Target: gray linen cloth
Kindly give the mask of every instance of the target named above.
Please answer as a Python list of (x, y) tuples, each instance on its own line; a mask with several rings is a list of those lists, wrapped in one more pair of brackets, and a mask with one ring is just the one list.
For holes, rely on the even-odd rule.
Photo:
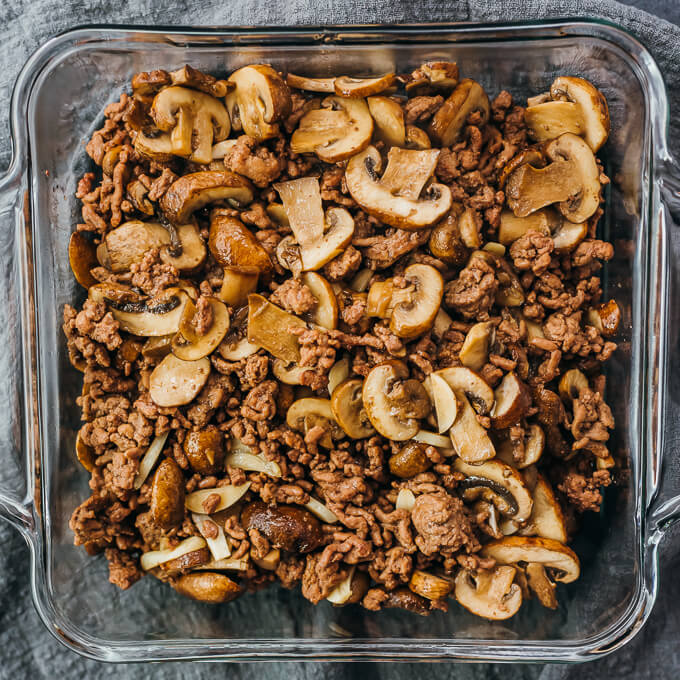
[[(104, 0), (11, 0), (0, 3), (0, 132), (0, 168), (6, 168), (11, 155), (7, 120), (11, 88), (22, 65), (33, 51), (53, 34), (83, 23), (124, 23), (154, 25), (272, 25), (447, 21), (502, 21), (565, 17), (604, 18), (618, 23), (634, 33), (652, 52), (664, 73), (671, 99), (671, 145), (677, 157), (680, 153), (680, 28), (654, 16), (610, 0), (412, 0), (296, 0), (284, 1), (260, 0), (232, 2), (225, 0), (130, 0), (114, 3)], [(472, 665), (435, 664), (426, 666), (410, 664), (312, 664), (226, 665), (182, 663), (150, 666), (138, 664), (115, 666), (88, 661), (61, 647), (40, 623), (31, 602), (28, 569), (29, 552), (20, 536), (5, 523), (0, 523), (0, 679), (49, 678), (120, 678), (177, 677), (193, 679), (226, 676), (236, 678), (317, 678), (340, 679), (360, 677), (410, 678), (423, 673), (432, 678), (502, 678), (506, 680), (537, 678), (541, 680), (607, 678), (663, 679), (677, 678), (680, 672), (680, 609), (674, 604), (680, 601), (680, 579), (672, 577), (680, 565), (680, 531), (672, 530), (662, 550), (662, 576), (658, 601), (649, 623), (631, 644), (605, 659), (584, 666)], [(680, 437), (677, 420), (668, 424), (667, 441), (673, 445)], [(673, 0), (654, 0), (672, 8)], [(628, 0), (642, 5), (644, 0)]]

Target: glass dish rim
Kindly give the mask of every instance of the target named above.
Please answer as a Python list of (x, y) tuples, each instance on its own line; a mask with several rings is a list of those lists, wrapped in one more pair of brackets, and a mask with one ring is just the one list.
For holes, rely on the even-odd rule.
[[(628, 641), (646, 620), (656, 595), (657, 567), (654, 542), (651, 551), (645, 516), (655, 486), (644, 475), (649, 456), (660, 455), (660, 436), (644, 418), (639, 432), (642, 468), (636, 491), (636, 538), (637, 590), (625, 613), (603, 631), (582, 640), (541, 642), (537, 641), (460, 640), (391, 638), (388, 642), (370, 639), (271, 639), (150, 641), (141, 643), (104, 640), (90, 636), (61, 619), (50, 598), (45, 551), (45, 527), (34, 507), (22, 530), (31, 550), (31, 583), (34, 603), (43, 622), (63, 644), (90, 658), (107, 661), (139, 661), (173, 659), (252, 660), (296, 659), (321, 660), (401, 660), (470, 659), (504, 661), (583, 661), (607, 654)], [(196, 39), (219, 36), (223, 39), (248, 38), (255, 44), (268, 36), (287, 38), (294, 43), (305, 37), (311, 45), (330, 40), (353, 42), (363, 35), (368, 41), (385, 42), (385, 38), (417, 37), (417, 32), (437, 30), (418, 40), (424, 43), (440, 41), (444, 32), (460, 38), (459, 42), (478, 42), (486, 34), (487, 41), (528, 39), (542, 30), (556, 32), (541, 38), (597, 35), (619, 46), (636, 65), (651, 126), (648, 173), (651, 196), (643, 197), (643, 228), (649, 232), (648, 240), (658, 232), (651, 216), (661, 200), (655, 181), (669, 158), (666, 146), (667, 100), (661, 75), (649, 52), (629, 33), (613, 23), (599, 20), (562, 19), (505, 23), (478, 23), (366, 24), (320, 27), (306, 26), (264, 27), (158, 27), (103, 25), (79, 26), (56, 36), (42, 46), (28, 61), (14, 87), (11, 106), (12, 160), (6, 176), (0, 180), (0, 189), (19, 177), (31, 178), (28, 121), (27, 112), (33, 88), (44, 68), (67, 49), (84, 45), (114, 32), (120, 41), (143, 42), (152, 35), (154, 42), (178, 44), (174, 38), (184, 36)], [(645, 389), (649, 380), (649, 356), (666, 356), (663, 336), (656, 346), (641, 350), (642, 362), (639, 372)], [(27, 387), (25, 398), (25, 419), (39, 412), (38, 397)], [(30, 348), (25, 359), (26, 386), (31, 386), (31, 354)], [(652, 276), (660, 264), (651, 261), (645, 266), (647, 287)], [(42, 446), (38, 444), (41, 469), (49, 469)], [(661, 414), (664, 405), (658, 400), (655, 411)], [(33, 467), (27, 447), (28, 471)], [(655, 440), (658, 451), (647, 450)], [(27, 423), (26, 431), (32, 434), (34, 426)], [(31, 311), (25, 299), (23, 312)], [(40, 484), (41, 502), (46, 490)], [(36, 363), (35, 373), (40, 379), (40, 370)]]

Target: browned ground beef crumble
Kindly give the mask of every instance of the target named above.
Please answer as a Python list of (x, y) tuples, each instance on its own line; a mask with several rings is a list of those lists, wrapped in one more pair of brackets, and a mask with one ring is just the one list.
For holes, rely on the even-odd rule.
[[(603, 396), (602, 366), (616, 347), (588, 322), (587, 310), (601, 302), (600, 265), (613, 257), (613, 246), (594, 237), (598, 212), (586, 237), (572, 253), (556, 252), (552, 237), (530, 230), (507, 249), (503, 264), (517, 277), (524, 294), (521, 318), (496, 300), (507, 274), (501, 266), (478, 256), (454, 266), (439, 259), (427, 248), (431, 230), (407, 231), (388, 226), (361, 210), (349, 194), (344, 177), (345, 162), (325, 164), (312, 154), (293, 154), (289, 134), (312, 105), (312, 98), (294, 90), (284, 133), (263, 143), (241, 133), (225, 157), (205, 166), (177, 157), (152, 159), (135, 150), (136, 118), (151, 100), (125, 93), (105, 110), (105, 122), (85, 147), (97, 168), (80, 179), (76, 195), (82, 203), (82, 222), (76, 226), (98, 245), (105, 234), (127, 221), (157, 219), (160, 201), (178, 177), (201, 170), (229, 170), (249, 178), (255, 187), (255, 201), (240, 210), (224, 205), (223, 214), (240, 219), (272, 258), (273, 278), (259, 282), (257, 291), (285, 310), (304, 317), (318, 302), (312, 290), (281, 267), (273, 253), (290, 228), (273, 220), (265, 208), (277, 198), (271, 184), (308, 175), (320, 176), (323, 205), (347, 207), (356, 222), (352, 244), (320, 270), (327, 280), (342, 286), (338, 329), (298, 328), (302, 387), (291, 388), (274, 378), (273, 359), (264, 349), (237, 361), (212, 353), (210, 378), (193, 402), (179, 407), (159, 407), (150, 396), (148, 378), (164, 354), (142, 352), (145, 340), (123, 331), (105, 303), (87, 299), (80, 310), (66, 304), (62, 316), (69, 357), (83, 373), (81, 444), (91, 452), (91, 496), (75, 510), (70, 523), (77, 543), (93, 553), (103, 550), (110, 567), (110, 581), (124, 590), (141, 578), (140, 553), (170, 546), (199, 533), (189, 513), (169, 529), (157, 525), (151, 513), (152, 474), (138, 490), (133, 487), (141, 458), (156, 435), (170, 432), (161, 458), (176, 462), (187, 492), (251, 482), (242, 503), (215, 517), (229, 539), (233, 559), (253, 557), (236, 577), (242, 589), (255, 590), (277, 581), (289, 589), (299, 584), (305, 597), (317, 604), (354, 569), (367, 575), (363, 607), (373, 610), (396, 605), (415, 611), (446, 608), (444, 600), (409, 600), (403, 590), (417, 568), (452, 576), (460, 569), (491, 569), (495, 561), (477, 554), (490, 537), (497, 537), (486, 512), (464, 498), (459, 484), (464, 477), (435, 446), (424, 447), (426, 468), (407, 479), (393, 475), (387, 461), (402, 445), (375, 434), (363, 439), (339, 439), (329, 448), (323, 444), (327, 431), (321, 424), (299, 433), (286, 425), (286, 411), (300, 391), (328, 399), (328, 373), (339, 357), (349, 357), (349, 377), (365, 377), (373, 367), (395, 358), (405, 363), (412, 377), (421, 380), (440, 368), (462, 365), (459, 356), (465, 336), (474, 323), (489, 321), (495, 328), (495, 343), (479, 373), (493, 388), (512, 370), (529, 386), (532, 402), (524, 417), (505, 431), (516, 460), (522, 459), (529, 426), (539, 423), (545, 432), (547, 450), (537, 466), (552, 482), (565, 512), (597, 510), (615, 473), (596, 464), (609, 456), (607, 444), (614, 421)], [(453, 201), (471, 210), (482, 242), (495, 241), (506, 196), (499, 186), (500, 172), (511, 159), (530, 146), (522, 109), (505, 90), (492, 101), (489, 123), (471, 113), (460, 140), (442, 150), (434, 174), (451, 189)], [(406, 266), (414, 262), (428, 263), (442, 273), (445, 284), (443, 306), (454, 321), (437, 336), (431, 330), (410, 341), (394, 334), (386, 322), (366, 315), (366, 297), (351, 291), (347, 285), (362, 268), (373, 270), (372, 282), (392, 276), (397, 286)], [(282, 551), (274, 569), (257, 566), (273, 547), (261, 530), (244, 528), (238, 510), (253, 501), (299, 508), (312, 497), (321, 501), (339, 518), (337, 524), (322, 524), (319, 543), (309, 552)], [(214, 430), (224, 447), (231, 436), (280, 466), (281, 478), (218, 464), (202, 469), (186, 454), (189, 433)], [(152, 298), (180, 282), (179, 270), (163, 261), (158, 248), (152, 248), (128, 271), (92, 270), (96, 280), (127, 285)], [(222, 270), (210, 254), (198, 270), (181, 278), (192, 282), (199, 292), (193, 326), (198, 337), (208, 333), (214, 320), (209, 300), (221, 290)], [(426, 127), (445, 99), (437, 94), (401, 100), (406, 124)], [(581, 368), (590, 384), (568, 404), (559, 399), (557, 382), (568, 368)], [(153, 569), (154, 576), (171, 582), (210, 555), (203, 553), (178, 566)], [(413, 512), (394, 508), (400, 488), (415, 493)], [(196, 212), (200, 233), (208, 238), (208, 209)], [(204, 500), (203, 511), (210, 514), (221, 500), (216, 493)], [(541, 337), (528, 333), (528, 320), (540, 326)], [(490, 418), (478, 415), (477, 420), (487, 429)], [(237, 310), (229, 309), (233, 327)], [(215, 536), (216, 524), (204, 530)]]

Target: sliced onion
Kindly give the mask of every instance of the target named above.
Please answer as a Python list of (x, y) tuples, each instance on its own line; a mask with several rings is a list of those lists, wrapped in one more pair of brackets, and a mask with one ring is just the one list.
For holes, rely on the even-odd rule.
[(226, 558), (228, 559), (215, 560), (199, 566), (194, 569), (199, 570), (225, 570), (244, 571), (248, 569), (248, 560), (236, 559)]
[(448, 437), (432, 432), (424, 430), (420, 430), (413, 436), (413, 440), (432, 446), (439, 448), (452, 449), (451, 441)]
[(150, 551), (142, 554), (140, 561), (141, 566), (143, 570), (147, 571), (189, 553), (206, 548), (206, 541), (201, 537), (193, 536), (184, 540), (180, 544), (173, 548), (162, 550)]
[(232, 450), (227, 456), (225, 462), (233, 467), (239, 468), (244, 470), (260, 472), (268, 475), (272, 477), (282, 477), (282, 472), (279, 465), (274, 461), (268, 461), (258, 455), (246, 451)]
[(341, 383), (348, 378), (350, 367), (348, 358), (342, 358), (333, 365), (328, 374), (328, 389), (329, 395), (332, 395), (336, 387)]
[(133, 483), (133, 487), (136, 491), (141, 488), (161, 453), (169, 434), (169, 430), (164, 433), (155, 437), (148, 449), (141, 459), (137, 474)]
[(315, 498), (310, 498), (310, 501), (303, 506), (306, 508), (320, 519), (326, 523), (332, 524), (338, 522), (338, 517), (325, 505)]
[(326, 599), (332, 603), (338, 605), (346, 603), (351, 595), (351, 586), (356, 567), (352, 566), (350, 569), (349, 573), (329, 594)]
[(414, 506), (415, 502), (415, 494), (409, 489), (403, 488), (399, 490), (395, 505), (397, 509), (403, 509), (411, 512)]
[[(231, 556), (231, 550), (222, 526), (218, 523), (212, 520), (208, 515), (200, 513), (192, 513), (192, 518), (201, 535), (205, 538), (214, 560), (219, 560), (227, 558)], [(219, 535), (215, 538), (209, 537), (205, 525), (206, 522), (211, 522), (217, 529)]]
[(202, 503), (211, 495), (216, 494), (220, 496), (220, 501), (213, 511), (216, 512), (227, 508), (234, 504), (246, 493), (250, 486), (250, 481), (242, 485), (218, 487), (198, 490), (188, 495), (185, 501), (186, 506), (190, 511), (203, 514), (205, 511)]

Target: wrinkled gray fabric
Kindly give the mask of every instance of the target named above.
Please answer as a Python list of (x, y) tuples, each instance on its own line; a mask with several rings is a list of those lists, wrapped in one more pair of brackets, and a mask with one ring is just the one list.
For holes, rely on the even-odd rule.
[[(649, 14), (608, 0), (470, 0), (459, 2), (452, 0), (297, 0), (273, 2), (269, 0), (230, 2), (226, 0), (128, 0), (117, 4), (106, 0), (11, 0), (0, 4), (0, 168), (6, 167), (10, 158), (8, 107), (12, 85), (23, 63), (40, 44), (54, 34), (82, 23), (132, 23), (152, 25), (253, 25), (438, 21), (499, 21), (565, 17), (601, 17), (619, 23), (637, 35), (657, 59), (664, 74), (671, 99), (671, 145), (677, 156), (680, 148), (680, 74), (680, 28)], [(488, 679), (518, 680), (526, 678), (549, 680), (604, 678), (671, 679), (680, 674), (680, 612), (676, 603), (680, 601), (680, 580), (672, 576), (680, 566), (680, 531), (673, 529), (662, 548), (662, 573), (659, 600), (648, 624), (631, 644), (605, 659), (579, 667), (551, 666), (448, 665), (378, 664), (276, 664), (261, 666), (246, 664), (217, 667), (213, 664), (194, 664), (109, 666), (85, 660), (62, 648), (41, 625), (31, 603), (29, 588), (28, 551), (19, 535), (7, 525), (0, 522), (0, 679), (175, 677), (194, 679), (222, 676), (237, 678), (325, 678), (332, 680), (359, 677), (410, 678), (423, 673), (432, 678)], [(680, 12), (674, 0), (628, 0), (630, 4), (657, 10), (678, 22)], [(669, 422), (667, 440), (672, 444), (680, 439), (678, 422)]]

